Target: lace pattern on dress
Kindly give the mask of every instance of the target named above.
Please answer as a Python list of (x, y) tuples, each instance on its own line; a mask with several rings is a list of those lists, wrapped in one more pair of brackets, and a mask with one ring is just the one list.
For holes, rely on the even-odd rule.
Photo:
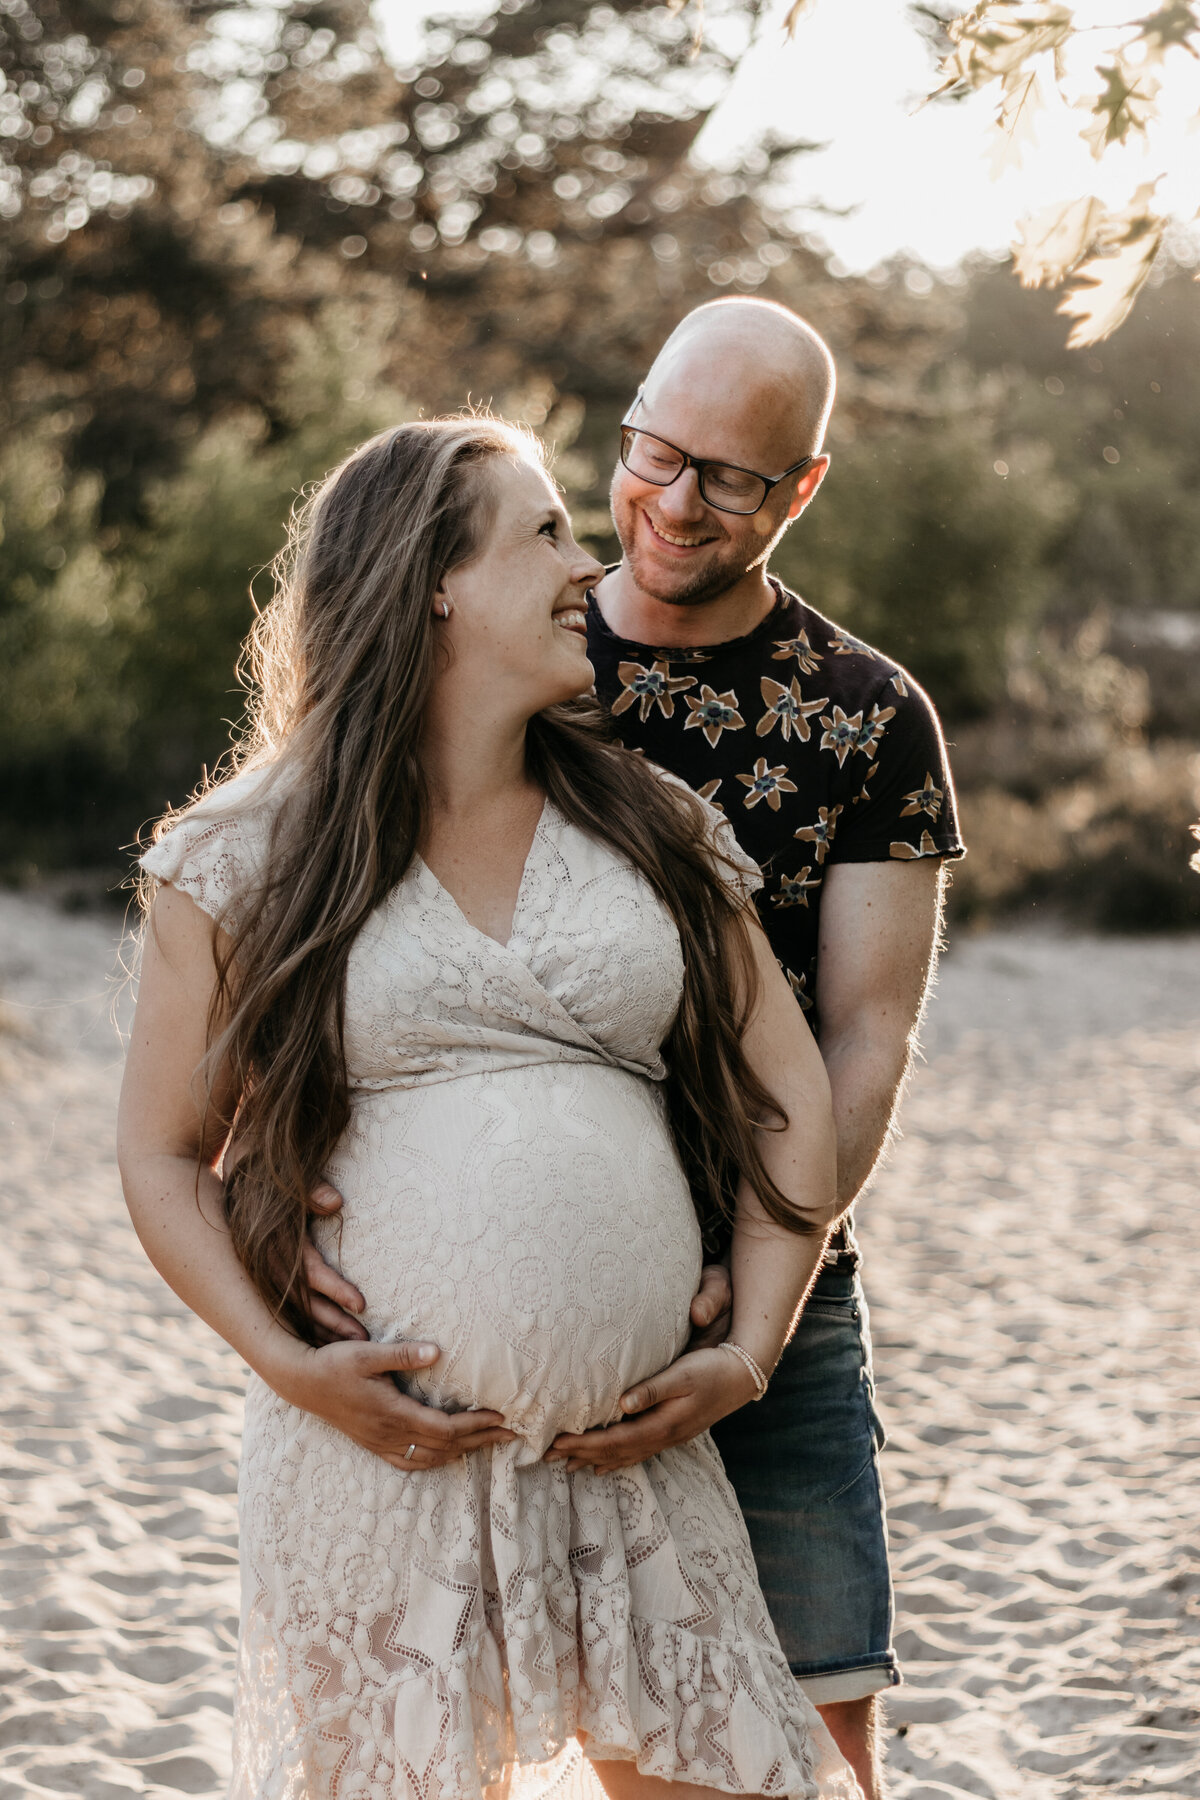
[[(323, 1425), (323, 1457), (307, 1433), (293, 1443), (283, 1417), (269, 1430), (264, 1415), (291, 1410), (252, 1382), (246, 1427), (256, 1455), (243, 1474), (243, 1550), (259, 1573), (242, 1618), (234, 1800), (481, 1800), (485, 1789), (512, 1783), (523, 1765), (522, 1795), (534, 1793), (531, 1768), (552, 1763), (583, 1732), (590, 1758), (635, 1760), (643, 1773), (787, 1800), (851, 1800), (857, 1791), (785, 1663), (767, 1618), (743, 1525), (711, 1441), (706, 1436), (611, 1478), (539, 1464), (520, 1469), (507, 1445), (437, 1471), (406, 1476), (374, 1460)], [(312, 1567), (313, 1534), (265, 1496), (301, 1492), (302, 1459), (316, 1510), (337, 1508), (340, 1524)]]
[[(626, 1388), (670, 1362), (685, 1341), (700, 1262), (699, 1227), (661, 1104), (661, 1047), (678, 1006), (683, 972), (678, 933), (648, 884), (627, 864), (547, 807), (534, 838), (507, 946), (477, 932), (419, 858), (358, 935), (346, 970), (345, 1043), (353, 1115), (329, 1171), (345, 1199), (344, 1220), (325, 1248), (367, 1297), (364, 1322), (372, 1339), (431, 1338), (443, 1355), (409, 1390), (437, 1406), (497, 1405), (520, 1436), (436, 1471), (398, 1470), (250, 1379), (240, 1481), (242, 1604), (232, 1800), (445, 1800), (598, 1798), (570, 1744), (585, 1733), (590, 1757), (634, 1760), (645, 1773), (780, 1800), (853, 1800), (855, 1787), (785, 1663), (763, 1602), (743, 1521), (707, 1436), (611, 1477), (540, 1460), (555, 1433), (611, 1421)], [(266, 814), (215, 803), (188, 816), (143, 861), (216, 913), (252, 882), (267, 838)]]

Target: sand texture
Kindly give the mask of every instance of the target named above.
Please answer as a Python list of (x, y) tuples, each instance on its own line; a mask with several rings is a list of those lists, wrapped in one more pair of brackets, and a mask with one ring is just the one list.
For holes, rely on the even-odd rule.
[[(964, 941), (946, 962), (900, 1144), (864, 1213), (881, 1403), (892, 1435), (885, 1462), (897, 1559), (900, 1650), (909, 1683), (890, 1701), (889, 1754), (895, 1800), (1091, 1800), (1091, 1796), (1200, 1796), (1200, 1366), (1200, 1183), (1200, 941), (1071, 940), (1015, 931)], [(238, 1360), (170, 1295), (141, 1255), (119, 1196), (111, 1140), (120, 1051), (106, 1018), (115, 933), (27, 898), (0, 896), (0, 1198), (4, 1227), (0, 1408), (0, 1796), (221, 1795), (225, 1777), (237, 1592), (234, 1493), (241, 1378)]]
[(891, 1764), (897, 1800), (948, 1800), (961, 1794), (1019, 1800), (1200, 1795), (1200, 1216), (1200, 943), (997, 936), (965, 943), (946, 964), (926, 1035), (928, 1062), (909, 1095), (902, 1142), (864, 1211), (880, 1388), (892, 1442), (885, 1457), (899, 1606), (897, 1645), (908, 1680), (889, 1707)]

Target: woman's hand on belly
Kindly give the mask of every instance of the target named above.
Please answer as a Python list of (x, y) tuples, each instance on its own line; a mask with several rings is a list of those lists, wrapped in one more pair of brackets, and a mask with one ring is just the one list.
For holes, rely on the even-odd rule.
[(672, 1446), (691, 1440), (756, 1396), (755, 1379), (739, 1359), (717, 1349), (690, 1350), (661, 1373), (641, 1382), (621, 1398), (625, 1421), (576, 1435), (564, 1434), (555, 1439), (544, 1461), (566, 1460), (568, 1471), (589, 1466), (606, 1473), (636, 1464)]
[(504, 1427), (501, 1414), (490, 1411), (465, 1411), (449, 1414), (402, 1394), (392, 1377), (398, 1373), (428, 1372), (441, 1354), (436, 1345), (405, 1340), (387, 1343), (339, 1342), (312, 1349), (297, 1342), (294, 1361), (269, 1382), (285, 1401), (320, 1418), (368, 1450), (402, 1470), (437, 1468), (487, 1445), (511, 1441), (515, 1434)]

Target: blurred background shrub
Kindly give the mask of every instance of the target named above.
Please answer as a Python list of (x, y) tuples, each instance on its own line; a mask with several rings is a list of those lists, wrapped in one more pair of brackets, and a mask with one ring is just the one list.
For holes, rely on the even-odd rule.
[[(1110, 928), (1159, 928), (1200, 924), (1200, 882), (1187, 870), (1200, 749), (1200, 420), (1191, 397), (1200, 356), (1200, 308), (1188, 269), (1164, 262), (1121, 333), (1094, 352), (1068, 352), (1053, 296), (1020, 290), (1008, 269), (982, 258), (946, 279), (900, 261), (868, 279), (836, 276), (818, 247), (775, 211), (779, 172), (806, 147), (772, 142), (720, 175), (695, 166), (690, 151), (730, 72), (712, 32), (697, 55), (687, 21), (641, 2), (505, 7), (481, 23), (435, 22), (418, 66), (396, 70), (381, 56), (359, 0), (213, 13), (160, 0), (8, 0), (0, 18), (5, 117), (0, 153), (0, 422), (0, 874), (13, 881), (88, 869), (96, 886), (120, 879), (123, 844), (221, 757), (242, 709), (233, 669), (251, 614), (250, 583), (278, 549), (294, 497), (363, 436), (398, 419), (484, 397), (545, 433), (581, 531), (599, 555), (616, 554), (605, 503), (619, 420), (642, 371), (683, 310), (719, 293), (758, 292), (796, 307), (827, 335), (840, 365), (832, 470), (819, 501), (783, 543), (776, 569), (811, 602), (910, 667), (936, 698), (951, 738), (971, 853), (955, 878), (955, 905), (965, 918), (1036, 906)], [(754, 12), (753, 0), (711, 0), (710, 17)]]

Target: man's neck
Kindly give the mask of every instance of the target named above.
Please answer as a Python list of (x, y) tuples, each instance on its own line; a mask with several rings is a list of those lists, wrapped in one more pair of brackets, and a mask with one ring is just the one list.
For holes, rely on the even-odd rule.
[(669, 604), (641, 591), (626, 562), (621, 563), (597, 584), (594, 594), (605, 622), (615, 635), (633, 642), (664, 647), (710, 646), (742, 637), (755, 630), (772, 611), (778, 598), (763, 568), (756, 568), (715, 598), (694, 604)]

